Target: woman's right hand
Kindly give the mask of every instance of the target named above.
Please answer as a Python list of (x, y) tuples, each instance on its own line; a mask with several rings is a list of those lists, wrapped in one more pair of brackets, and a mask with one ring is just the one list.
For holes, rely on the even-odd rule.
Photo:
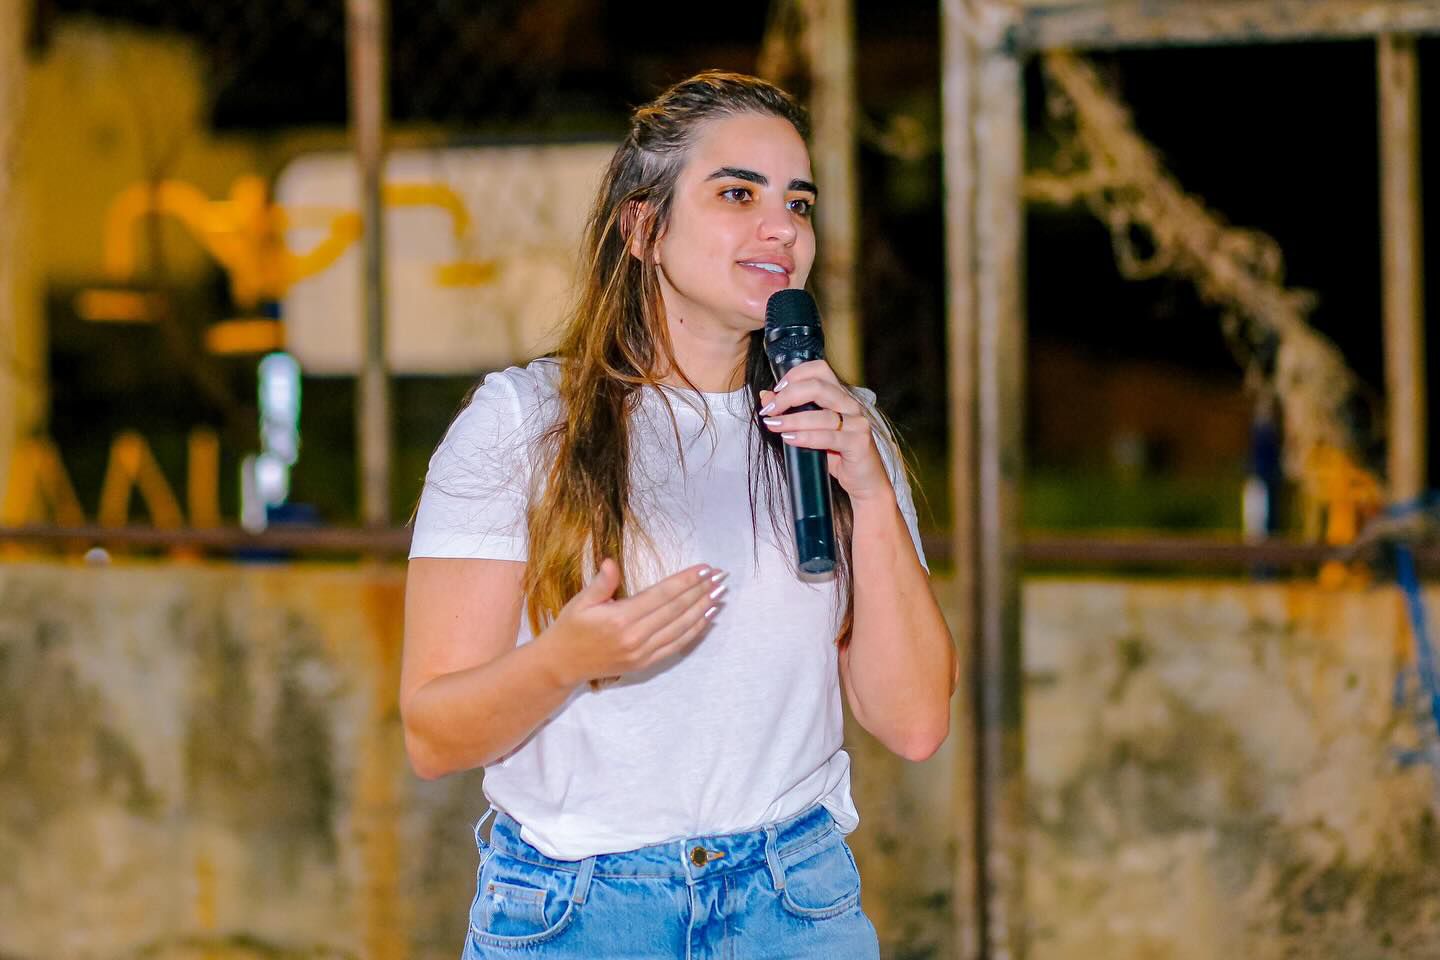
[(569, 685), (641, 671), (686, 649), (703, 633), (718, 609), (717, 601), (726, 588), (719, 583), (727, 574), (704, 565), (691, 566), (630, 597), (614, 599), (619, 583), (618, 565), (607, 557), (589, 583), (567, 603), (541, 637), (551, 642), (558, 675)]

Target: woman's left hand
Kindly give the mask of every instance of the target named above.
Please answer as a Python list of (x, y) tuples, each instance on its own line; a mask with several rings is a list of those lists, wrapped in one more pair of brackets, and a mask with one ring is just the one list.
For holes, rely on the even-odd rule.
[[(813, 360), (794, 366), (780, 381), (775, 392), (760, 391), (762, 424), (772, 432), (780, 434), (784, 442), (794, 446), (828, 451), (829, 471), (854, 501), (893, 494), (893, 489), (873, 437), (871, 424), (862, 405), (843, 387), (826, 360)], [(815, 403), (821, 410), (788, 412), (807, 403)]]

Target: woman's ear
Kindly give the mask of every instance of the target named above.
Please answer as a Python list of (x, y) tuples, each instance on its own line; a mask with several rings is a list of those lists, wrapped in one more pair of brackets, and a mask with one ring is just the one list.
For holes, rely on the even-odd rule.
[(639, 200), (626, 201), (622, 210), (620, 224), (622, 233), (628, 240), (628, 250), (635, 259), (644, 259), (649, 220), (653, 214), (653, 208), (647, 201)]

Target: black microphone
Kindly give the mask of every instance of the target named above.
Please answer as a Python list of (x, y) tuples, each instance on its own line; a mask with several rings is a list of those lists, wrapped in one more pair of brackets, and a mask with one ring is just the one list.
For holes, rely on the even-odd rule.
[[(806, 574), (824, 574), (834, 570), (836, 562), (834, 526), (827, 452), (785, 444), (784, 453), (793, 517), (799, 572)], [(823, 333), (816, 304), (806, 290), (786, 288), (771, 295), (767, 302), (764, 335), (765, 350), (777, 383), (797, 364), (824, 357)], [(807, 403), (794, 408), (792, 412), (820, 410), (815, 403)]]

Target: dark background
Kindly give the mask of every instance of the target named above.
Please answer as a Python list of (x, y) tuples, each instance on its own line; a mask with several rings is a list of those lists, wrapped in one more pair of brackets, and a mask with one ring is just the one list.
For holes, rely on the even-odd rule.
[[(1337, 343), (1360, 378), (1377, 395), (1383, 392), (1375, 54), (1370, 41), (1198, 49), (1176, 48), (1097, 54), (1092, 58), (1132, 107), (1137, 127), (1159, 149), (1178, 180), (1231, 223), (1265, 231), (1285, 250), (1287, 283), (1319, 294), (1313, 324)], [(629, 110), (677, 79), (711, 66), (752, 72), (771, 5), (742, 1), (680, 17), (670, 3), (579, 0), (491, 0), (478, 4), (398, 0), (391, 5), (390, 108), (394, 124), (433, 123), (454, 131), (454, 142), (618, 136)], [(863, 125), (860, 170), (864, 376), (908, 437), (937, 522), (944, 522), (945, 350), (938, 3), (857, 4), (858, 87)], [(1027, 217), (1027, 287), (1030, 358), (1054, 350), (1103, 365), (1157, 364), (1242, 391), (1240, 366), (1221, 335), (1219, 313), (1177, 277), (1127, 283), (1117, 272), (1107, 231), (1085, 211), (1034, 207)], [(343, 4), (268, 0), (239, 4), (40, 0), (35, 9), (32, 49), (43, 57), (48, 30), (62, 17), (87, 16), (184, 33), (202, 42), (211, 59), (209, 118), (215, 129), (256, 133), (347, 122)], [(64, 316), (66, 297), (57, 295), (52, 327), (53, 433), (67, 452), (142, 422), (170, 476), (182, 476), (183, 432), (198, 422), (224, 420), (216, 405), (161, 364), (143, 341), (106, 331), (87, 333)], [(295, 497), (315, 504), (328, 522), (353, 523), (356, 507), (353, 459), (353, 380), (306, 378), (302, 457), (293, 479)], [(395, 382), (396, 516), (408, 515), (427, 456), (473, 379), (401, 377)], [(1169, 516), (1140, 509), (1087, 516), (1080, 505), (1026, 516), (1036, 526), (1123, 523), (1212, 527), (1233, 522), (1238, 493), (1224, 485), (1244, 470), (1244, 444), (1216, 464), (1204, 505)], [(1091, 457), (1029, 444), (1028, 463), (1037, 474), (1068, 478), (1076, 491), (1115, 487), (1109, 451), (1098, 443)], [(1055, 152), (1038, 65), (1027, 69), (1027, 150), (1032, 170)], [(919, 119), (931, 149), (917, 158), (883, 153), (873, 137), (899, 114)], [(238, 402), (253, 410), (253, 363), (224, 362)], [(71, 464), (79, 486), (98, 486), (104, 449)], [(209, 291), (191, 292), (220, 316), (229, 308), (219, 275)], [(1423, 73), (1422, 107), (1440, 97), (1434, 69)], [(1421, 155), (1437, 156), (1439, 124), (1427, 126)], [(1435, 61), (1436, 42), (1423, 41), (1422, 68)], [(1087, 382), (1062, 385), (1084, 406)], [(1428, 202), (1425, 225), (1436, 235), (1436, 203)], [(1426, 266), (1436, 265), (1436, 243), (1429, 244)], [(1153, 465), (1162, 475), (1173, 456)]]

